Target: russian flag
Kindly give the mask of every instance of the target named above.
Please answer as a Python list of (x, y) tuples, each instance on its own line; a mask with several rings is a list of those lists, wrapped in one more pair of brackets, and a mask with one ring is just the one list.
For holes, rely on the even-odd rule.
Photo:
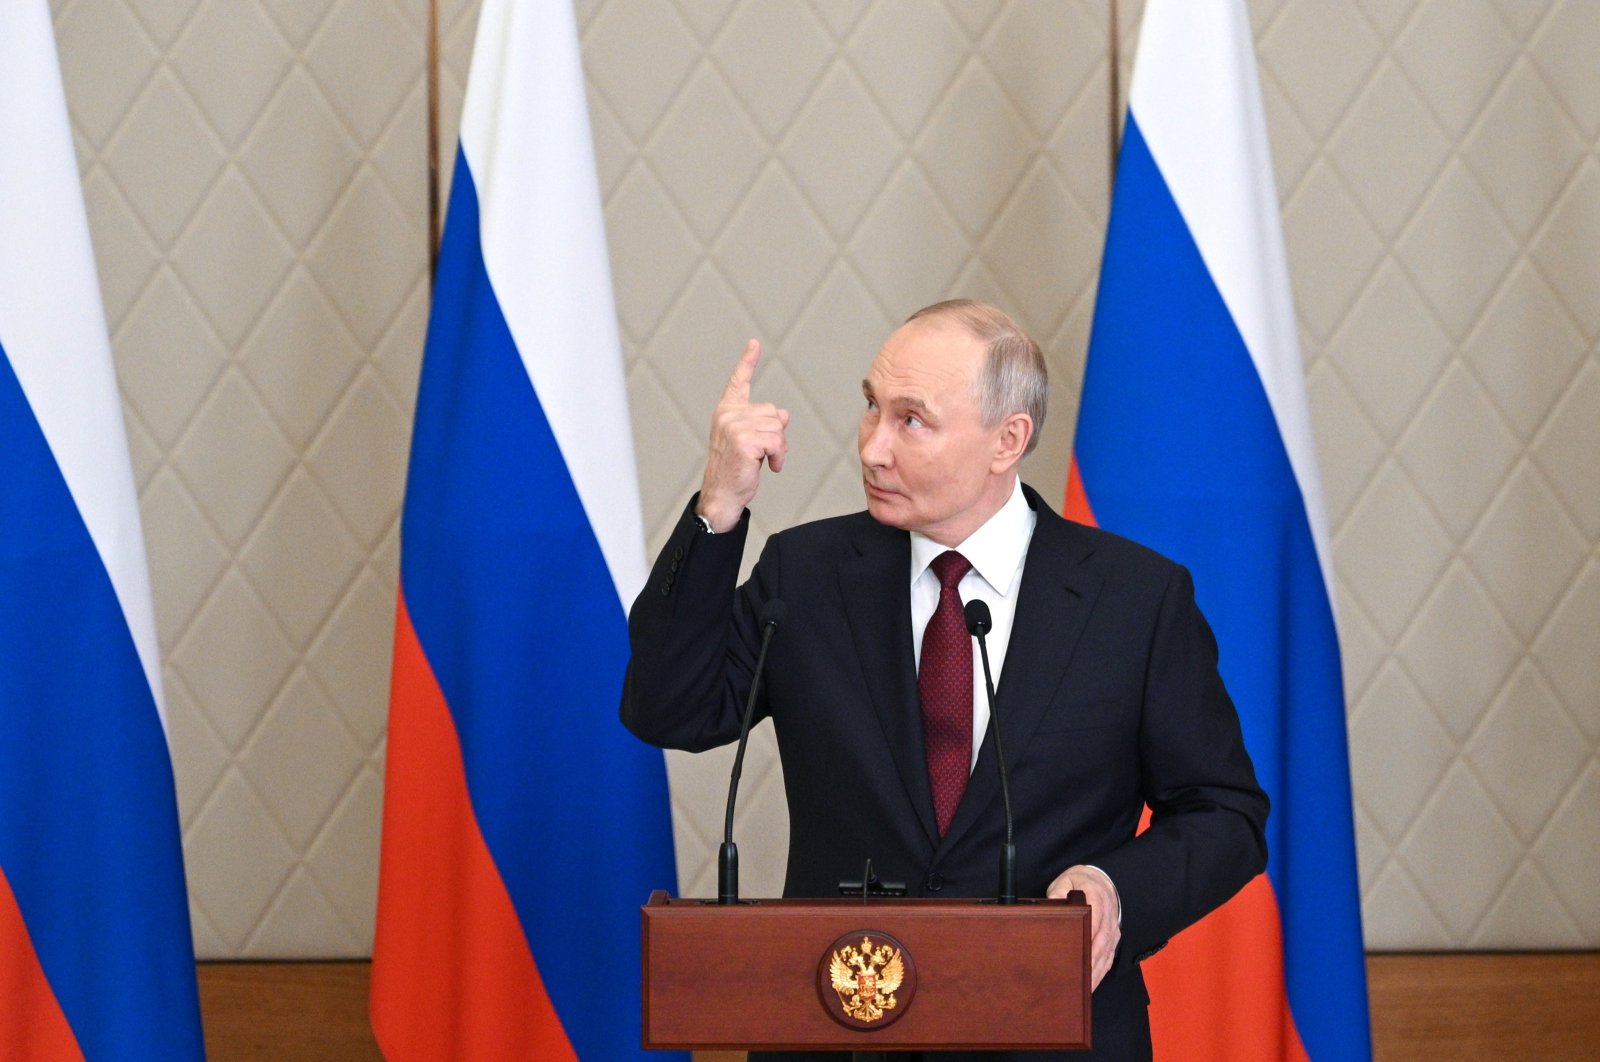
[(377, 1040), (388, 1059), (618, 1059), (640, 1056), (640, 907), (652, 888), (676, 888), (664, 759), (623, 731), (614, 712), (628, 655), (625, 609), (647, 576), (629, 416), (574, 15), (568, 2), (489, 0), (482, 4), (421, 376), (404, 510), (371, 1013)]
[(1220, 647), (1220, 669), (1237, 706), (1259, 778), (1273, 800), (1267, 873), (1145, 965), (1157, 1057), (1167, 1059), (1351, 1059), (1371, 1056), (1340, 660), (1330, 596), (1330, 554), (1247, 12), (1238, 0), (1151, 0), (1145, 9), (1093, 323), (1067, 503), (1068, 515), (1141, 541), (1188, 566)]
[(7, 1059), (178, 1060), (204, 1057), (173, 773), (162, 717), (159, 655), (135, 486), (46, 0), (25, 0), (0, 7), (0, 1056)]

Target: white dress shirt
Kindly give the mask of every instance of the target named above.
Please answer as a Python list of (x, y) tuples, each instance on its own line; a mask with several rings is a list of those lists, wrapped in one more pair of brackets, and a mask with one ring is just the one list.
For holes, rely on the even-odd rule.
[[(994, 515), (958, 546), (946, 547), (916, 532), (911, 532), (910, 597), (913, 644), (918, 670), (924, 631), (938, 604), (940, 589), (938, 578), (930, 569), (931, 561), (953, 547), (973, 565), (957, 587), (963, 604), (977, 597), (985, 601), (991, 612), (992, 628), (985, 638), (995, 685), (998, 690), (1011, 631), (1028, 547), (1037, 517), (1028, 505), (1018, 479), (1008, 500)], [(989, 720), (989, 709), (980, 652), (973, 638), (973, 737), (969, 772), (975, 764)]]

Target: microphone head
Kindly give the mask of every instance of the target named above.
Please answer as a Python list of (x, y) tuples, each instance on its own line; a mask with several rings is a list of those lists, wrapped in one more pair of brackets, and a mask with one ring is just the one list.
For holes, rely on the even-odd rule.
[(760, 610), (758, 624), (761, 629), (775, 628), (781, 625), (786, 619), (786, 606), (782, 600), (774, 598), (767, 600)]
[(987, 605), (983, 600), (975, 598), (964, 605), (964, 617), (967, 630), (973, 636), (985, 636), (992, 628), (992, 623), (990, 611)]

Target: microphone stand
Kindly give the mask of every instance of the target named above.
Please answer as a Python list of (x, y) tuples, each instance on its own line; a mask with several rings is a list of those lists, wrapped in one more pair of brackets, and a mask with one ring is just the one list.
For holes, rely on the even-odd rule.
[(1016, 880), (1016, 852), (1013, 840), (1014, 822), (1006, 760), (1001, 732), (996, 711), (996, 698), (985, 637), (992, 625), (989, 609), (982, 600), (975, 599), (965, 605), (964, 614), (969, 633), (977, 639), (981, 657), (990, 712), (988, 726), (995, 743), (1005, 815), (1005, 840), (1001, 850), (999, 866), (999, 888), (996, 902), (1001, 905), (1013, 905), (1017, 903)]
[(761, 678), (773, 634), (784, 618), (786, 610), (781, 600), (772, 599), (763, 607), (760, 618), (762, 638), (751, 686), (744, 709), (737, 751), (731, 774), (725, 821), (725, 837), (719, 849), (718, 862), (718, 905), (738, 904), (738, 850), (733, 838), (736, 795)]

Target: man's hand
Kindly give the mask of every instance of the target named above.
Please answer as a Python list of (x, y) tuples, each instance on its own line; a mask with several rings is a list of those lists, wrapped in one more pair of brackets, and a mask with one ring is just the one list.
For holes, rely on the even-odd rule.
[(1077, 865), (1067, 869), (1052, 882), (1046, 892), (1047, 898), (1064, 899), (1072, 889), (1082, 890), (1093, 911), (1093, 933), (1091, 947), (1092, 990), (1097, 987), (1111, 967), (1120, 938), (1120, 898), (1113, 883), (1104, 872), (1094, 867)]
[(757, 491), (763, 460), (775, 472), (780, 472), (787, 449), (785, 433), (790, 413), (770, 403), (751, 403), (750, 386), (761, 351), (759, 341), (751, 339), (744, 350), (713, 413), (708, 456), (697, 509), (717, 534), (733, 529)]

